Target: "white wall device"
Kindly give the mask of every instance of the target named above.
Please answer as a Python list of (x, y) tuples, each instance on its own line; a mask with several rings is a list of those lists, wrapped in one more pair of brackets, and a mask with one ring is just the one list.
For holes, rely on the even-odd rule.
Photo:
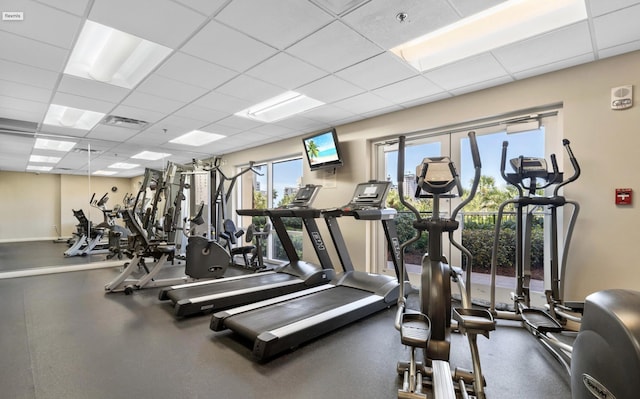
[(634, 86), (630, 85), (616, 87), (611, 89), (611, 109), (618, 110), (630, 108), (633, 104), (633, 87)]

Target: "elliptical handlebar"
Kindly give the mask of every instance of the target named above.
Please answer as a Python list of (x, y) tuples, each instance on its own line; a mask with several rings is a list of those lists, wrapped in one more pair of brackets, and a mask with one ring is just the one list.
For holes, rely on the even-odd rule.
[[(451, 216), (451, 220), (455, 220), (458, 212), (465, 206), (474, 198), (480, 181), (481, 173), (481, 161), (475, 133), (474, 131), (470, 131), (468, 134), (473, 162), (475, 171), (472, 186), (470, 191), (466, 198), (459, 203), (457, 207), (453, 210)], [(462, 195), (462, 190), (460, 181), (457, 178), (458, 182), (460, 195)]]
[(568, 154), (572, 167), (574, 171), (573, 175), (556, 186), (554, 190), (554, 196), (556, 196), (558, 191), (561, 187), (574, 181), (578, 179), (581, 173), (581, 170), (577, 160), (574, 155), (572, 150), (570, 146), (570, 141), (567, 139), (563, 139), (562, 142), (564, 147)]
[(404, 154), (405, 148), (405, 144), (406, 136), (400, 136), (398, 143), (398, 159), (397, 174), (398, 190), (399, 198), (400, 202), (412, 212), (416, 217), (418, 221), (422, 220), (420, 213), (417, 209), (404, 198), (404, 180), (405, 158)]

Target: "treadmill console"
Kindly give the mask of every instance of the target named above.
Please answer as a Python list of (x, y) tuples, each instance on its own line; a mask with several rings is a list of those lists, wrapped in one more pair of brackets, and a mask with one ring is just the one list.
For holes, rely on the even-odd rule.
[(379, 209), (384, 207), (387, 195), (391, 185), (391, 182), (385, 181), (370, 181), (365, 183), (361, 183), (357, 185), (351, 201), (342, 209), (362, 209), (375, 208)]
[(389, 208), (385, 208), (385, 204), (387, 195), (391, 186), (391, 182), (387, 181), (370, 181), (365, 183), (361, 183), (357, 185), (351, 201), (349, 203), (338, 210), (342, 215), (351, 216), (363, 220), (372, 220), (393, 219), (396, 214), (396, 210)]
[(282, 208), (288, 209), (293, 208), (310, 208), (319, 190), (323, 186), (319, 185), (308, 184), (299, 189), (293, 201)]

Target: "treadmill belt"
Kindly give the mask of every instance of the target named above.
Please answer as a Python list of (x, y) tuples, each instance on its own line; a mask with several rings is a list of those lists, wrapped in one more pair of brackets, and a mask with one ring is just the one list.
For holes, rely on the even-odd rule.
[(295, 280), (299, 280), (299, 278), (286, 273), (256, 273), (249, 277), (225, 281), (224, 279), (218, 280), (212, 280), (212, 284), (198, 285), (168, 291), (167, 295), (172, 301), (177, 302), (184, 299), (192, 299), (204, 296), (222, 293), (270, 284), (279, 283)]
[(371, 296), (371, 292), (344, 286), (337, 286), (333, 288), (290, 300), (229, 317), (224, 322), (226, 327), (247, 338), (255, 340), (259, 334), (302, 320), (313, 315), (329, 311), (346, 304)]

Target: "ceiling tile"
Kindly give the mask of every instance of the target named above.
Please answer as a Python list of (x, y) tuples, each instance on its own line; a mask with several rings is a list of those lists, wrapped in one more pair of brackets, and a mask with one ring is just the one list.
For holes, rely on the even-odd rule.
[(181, 52), (176, 52), (166, 60), (156, 72), (156, 74), (192, 85), (209, 89), (213, 89), (237, 75), (234, 71)]
[(25, 84), (6, 80), (0, 80), (0, 97), (5, 97), (21, 99), (43, 103), (47, 104), (51, 97), (52, 91), (50, 90)]
[[(287, 52), (311, 64), (330, 72), (334, 72), (381, 53), (382, 49), (356, 32), (349, 28), (343, 23), (336, 21), (318, 31), (287, 49)], [(336, 43), (340, 43), (339, 47)]]
[(20, 11), (24, 13), (24, 21), (2, 21), (0, 24), (0, 29), (6, 31), (25, 37), (67, 49), (71, 48), (74, 38), (82, 22), (81, 18), (70, 14), (32, 1), (16, 0), (2, 0), (2, 11)]
[(360, 6), (364, 3), (366, 3), (371, 0), (309, 0), (312, 2), (327, 10), (332, 13), (336, 15), (341, 15), (355, 8), (356, 7)]
[(365, 92), (364, 90), (355, 85), (333, 75), (329, 75), (309, 84), (299, 88), (297, 91), (310, 97), (324, 102), (328, 104), (340, 100)]
[[(457, 21), (460, 17), (447, 1), (437, 0), (409, 0), (390, 2), (386, 0), (373, 0), (344, 16), (344, 21), (356, 30), (377, 44), (382, 48), (387, 50), (398, 45), (451, 23)], [(400, 13), (407, 13), (407, 18), (401, 23), (396, 16)]]
[(129, 94), (129, 90), (121, 87), (108, 84), (93, 80), (77, 78), (69, 75), (63, 75), (58, 87), (57, 90), (64, 93), (101, 100), (112, 103), (118, 103), (124, 99)]
[(0, 98), (0, 108), (7, 109), (13, 109), (33, 113), (37, 113), (43, 116), (47, 109), (49, 105), (45, 102), (40, 102), (34, 101), (27, 99), (23, 99), (14, 97), (10, 97), (1, 95)]
[(593, 51), (589, 29), (587, 22), (583, 22), (545, 34), (540, 36), (498, 49), (491, 51), (505, 69), (511, 73), (515, 73), (549, 64), (553, 64), (562, 60), (572, 58), (589, 53)]
[(136, 92), (144, 93), (185, 103), (188, 103), (205, 94), (208, 90), (204, 88), (184, 83), (154, 74), (147, 78), (136, 88)]
[(496, 78), (470, 84), (469, 85), (449, 90), (453, 95), (460, 95), (473, 92), (500, 85), (508, 83), (514, 80), (509, 76), (502, 76)]
[(104, 113), (108, 113), (115, 107), (114, 103), (103, 101), (96, 99), (84, 97), (77, 95), (60, 92), (57, 92), (52, 99), (53, 104), (61, 105), (86, 110)]
[(484, 10), (497, 5), (506, 1), (507, 0), (450, 0), (450, 1), (454, 8), (460, 15), (463, 18), (467, 17), (480, 12)]
[(55, 87), (60, 73), (50, 71), (0, 59), (0, 69), (2, 72), (2, 79), (21, 83), (47, 89), (52, 89)]
[(338, 107), (330, 105), (326, 105), (324, 106), (318, 107), (308, 111), (303, 114), (306, 117), (313, 119), (313, 120), (326, 123), (330, 125), (336, 120), (341, 120), (355, 116), (355, 114), (353, 113)]
[(165, 46), (175, 49), (191, 35), (195, 27), (199, 26), (207, 19), (202, 15), (170, 0), (95, 0), (90, 13), (88, 19), (117, 29)]
[(432, 82), (446, 90), (451, 90), (498, 78), (507, 75), (507, 73), (492, 55), (484, 53), (480, 55), (471, 57), (428, 72), (423, 75), (432, 81)]
[(335, 75), (345, 80), (356, 84), (365, 89), (370, 90), (390, 84), (417, 75), (417, 71), (401, 61), (394, 55), (388, 52), (383, 53), (337, 72)]
[(185, 105), (185, 102), (176, 101), (166, 98), (152, 95), (138, 91), (134, 91), (120, 104), (159, 112), (166, 114), (173, 112)]
[(221, 120), (216, 123), (216, 125), (230, 127), (241, 131), (253, 129), (263, 125), (262, 123), (246, 118), (241, 117), (233, 115), (228, 117)]
[(210, 16), (221, 8), (221, 6), (228, 2), (228, 0), (175, 0), (182, 4), (200, 12), (208, 16)]
[(263, 42), (279, 49), (284, 49), (332, 21), (332, 17), (324, 11), (308, 1), (292, 0), (263, 0), (259, 1), (245, 0), (234, 0), (217, 15), (216, 19)]
[(308, 83), (327, 75), (327, 73), (317, 68), (286, 53), (279, 53), (267, 60), (246, 72), (249, 75), (255, 77), (263, 81), (268, 82), (286, 89), (294, 89), (300, 86)]
[(355, 114), (359, 114), (392, 106), (395, 104), (370, 93), (364, 93), (344, 100), (333, 103), (336, 106), (351, 112)]
[(548, 64), (514, 73), (512, 75), (518, 80), (526, 78), (543, 74), (554, 71), (567, 68), (585, 63), (594, 61), (595, 59), (593, 53), (588, 53), (583, 55), (567, 59), (562, 60), (557, 62)]
[(136, 135), (140, 131), (131, 129), (113, 126), (110, 126), (102, 124), (98, 124), (86, 137), (117, 142), (121, 142), (126, 140)]
[(211, 21), (187, 43), (182, 48), (183, 52), (193, 55), (214, 63), (236, 71), (244, 71), (275, 54), (277, 50), (243, 34), (225, 26), (215, 21)]
[(252, 102), (217, 92), (212, 92), (205, 95), (192, 103), (194, 105), (225, 112), (229, 114), (233, 114), (246, 108), (252, 104)]
[(62, 1), (58, 0), (37, 0), (41, 3), (44, 3), (48, 5), (74, 14), (80, 16), (84, 15), (88, 4), (90, 0), (66, 0)]
[(375, 94), (396, 104), (405, 103), (419, 98), (432, 96), (443, 91), (443, 90), (422, 76), (417, 76), (371, 91)]
[(595, 17), (605, 14), (610, 12), (619, 10), (623, 8), (638, 4), (638, 0), (609, 0), (605, 1), (591, 0), (587, 2), (587, 3), (591, 11), (591, 15)]
[(594, 18), (593, 23), (594, 29), (596, 36), (596, 42), (597, 46), (600, 50), (635, 41), (640, 38), (640, 25), (637, 20), (640, 20), (640, 4), (617, 12), (614, 12), (600, 17)]
[(157, 122), (145, 130), (149, 132), (155, 132), (158, 134), (162, 134), (162, 138), (167, 141), (175, 138), (190, 131), (200, 129), (203, 125), (207, 125), (203, 121), (172, 115)]
[(219, 120), (229, 115), (229, 113), (215, 110), (197, 105), (193, 104), (187, 105), (174, 113), (173, 115), (197, 120), (209, 123)]
[(69, 51), (63, 49), (58, 47), (5, 32), (0, 30), (0, 53), (4, 60), (14, 62), (52, 71), (59, 72), (63, 69)]
[(242, 99), (248, 101), (252, 104), (260, 102), (284, 92), (282, 88), (273, 85), (245, 75), (241, 75), (219, 87), (217, 92)]

